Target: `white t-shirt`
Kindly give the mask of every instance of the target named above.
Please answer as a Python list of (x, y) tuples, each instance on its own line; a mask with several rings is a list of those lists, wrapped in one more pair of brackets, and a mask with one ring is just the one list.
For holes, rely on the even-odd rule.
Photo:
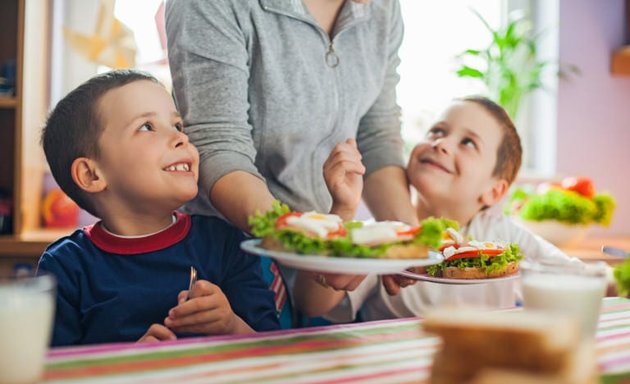
[[(347, 293), (346, 298), (325, 316), (329, 320), (337, 322), (353, 321), (359, 309), (365, 321), (416, 316), (422, 316), (427, 309), (439, 305), (471, 305), (496, 309), (513, 307), (520, 296), (520, 287), (517, 280), (499, 281), (487, 284), (461, 285), (441, 284), (422, 281), (402, 289), (397, 296), (389, 296), (382, 285), (380, 277), (376, 275), (369, 275), (356, 290)], [(469, 224), (460, 231), (465, 237), (470, 236), (474, 239), (479, 240), (512, 242), (519, 245), (526, 260), (551, 260), (569, 263), (583, 263), (578, 259), (568, 256), (555, 246), (516, 223), (496, 210), (487, 210), (477, 213)]]

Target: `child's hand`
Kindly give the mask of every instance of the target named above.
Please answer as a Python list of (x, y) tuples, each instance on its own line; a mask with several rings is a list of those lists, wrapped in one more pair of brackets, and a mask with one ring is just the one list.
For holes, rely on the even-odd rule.
[(152, 342), (156, 342), (168, 340), (176, 340), (177, 338), (175, 334), (171, 330), (165, 326), (160, 324), (152, 324), (147, 331), (137, 342), (139, 343)]
[(190, 299), (187, 301), (188, 291), (179, 292), (178, 299), (178, 305), (170, 310), (169, 314), (164, 323), (167, 327), (176, 332), (195, 333), (200, 333), (212, 335), (216, 335), (246, 333), (252, 333), (253, 331), (244, 321), (233, 312), (229, 303), (226, 297), (219, 287), (205, 280), (199, 280), (194, 285), (191, 291)]
[(349, 220), (353, 218), (360, 203), (363, 186), (363, 176), (365, 173), (365, 168), (361, 161), (361, 155), (358, 150), (356, 140), (352, 139), (349, 139), (336, 145), (331, 152), (323, 167), (324, 177), (327, 186), (333, 198), (333, 202), (331, 213), (336, 213), (345, 220)]
[(382, 283), (388, 295), (392, 296), (396, 296), (400, 292), (401, 288), (404, 288), (408, 286), (416, 283), (416, 280), (404, 277), (400, 275), (382, 275)]

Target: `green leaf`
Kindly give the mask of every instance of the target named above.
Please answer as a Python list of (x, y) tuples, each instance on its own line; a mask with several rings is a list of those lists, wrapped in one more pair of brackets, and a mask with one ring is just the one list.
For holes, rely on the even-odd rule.
[(628, 296), (630, 293), (630, 259), (626, 259), (623, 263), (618, 265), (614, 267), (613, 273), (617, 286), (617, 292), (619, 296)]
[(595, 203), (597, 211), (594, 217), (595, 222), (603, 226), (608, 226), (612, 219), (612, 215), (615, 209), (616, 203), (613, 197), (609, 194), (599, 194), (593, 197), (593, 202)]
[(457, 73), (458, 76), (462, 77), (483, 78), (484, 75), (483, 72), (477, 69), (468, 66), (464, 66), (458, 70)]
[(468, 54), (466, 55), (478, 56), (482, 53), (481, 52), (480, 50), (471, 49), (467, 49), (461, 54), (463, 55)]

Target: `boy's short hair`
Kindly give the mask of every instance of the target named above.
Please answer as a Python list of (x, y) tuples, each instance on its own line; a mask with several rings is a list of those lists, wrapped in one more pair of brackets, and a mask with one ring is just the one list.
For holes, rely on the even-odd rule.
[(99, 154), (98, 142), (104, 128), (103, 116), (101, 116), (98, 107), (100, 99), (109, 91), (136, 81), (147, 80), (160, 84), (158, 80), (150, 74), (135, 70), (114, 70), (96, 76), (88, 80), (76, 88), (59, 101), (49, 116), (42, 132), (41, 141), (45, 154), (53, 176), (60, 188), (84, 210), (96, 215), (93, 203), (88, 194), (76, 185), (71, 176), (71, 166), (74, 160), (80, 157), (98, 158)]
[(502, 128), (503, 136), (497, 151), (497, 160), (492, 175), (506, 180), (510, 186), (515, 179), (521, 165), (522, 159), (522, 149), (520, 137), (514, 124), (504, 108), (488, 98), (481, 96), (467, 96), (457, 100), (476, 103), (482, 106), (492, 115)]

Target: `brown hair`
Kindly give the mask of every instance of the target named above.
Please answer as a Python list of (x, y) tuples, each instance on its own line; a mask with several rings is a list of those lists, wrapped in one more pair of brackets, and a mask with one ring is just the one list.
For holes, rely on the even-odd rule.
[(53, 177), (62, 190), (83, 209), (96, 216), (93, 204), (88, 194), (76, 185), (71, 175), (71, 166), (75, 159), (80, 157), (97, 158), (99, 154), (98, 142), (104, 127), (102, 117), (99, 113), (98, 106), (100, 100), (107, 92), (133, 82), (144, 80), (151, 81), (159, 84), (158, 80), (150, 74), (134, 70), (115, 70), (95, 76), (80, 85), (59, 101), (54, 109), (50, 114), (42, 132), (41, 141)]
[(484, 108), (492, 115), (502, 128), (503, 132), (503, 137), (499, 145), (497, 152), (497, 161), (492, 176), (498, 177), (507, 180), (508, 184), (512, 184), (520, 168), (522, 160), (522, 148), (520, 138), (513, 122), (505, 110), (499, 105), (493, 101), (483, 96), (468, 96), (456, 100), (476, 103)]

